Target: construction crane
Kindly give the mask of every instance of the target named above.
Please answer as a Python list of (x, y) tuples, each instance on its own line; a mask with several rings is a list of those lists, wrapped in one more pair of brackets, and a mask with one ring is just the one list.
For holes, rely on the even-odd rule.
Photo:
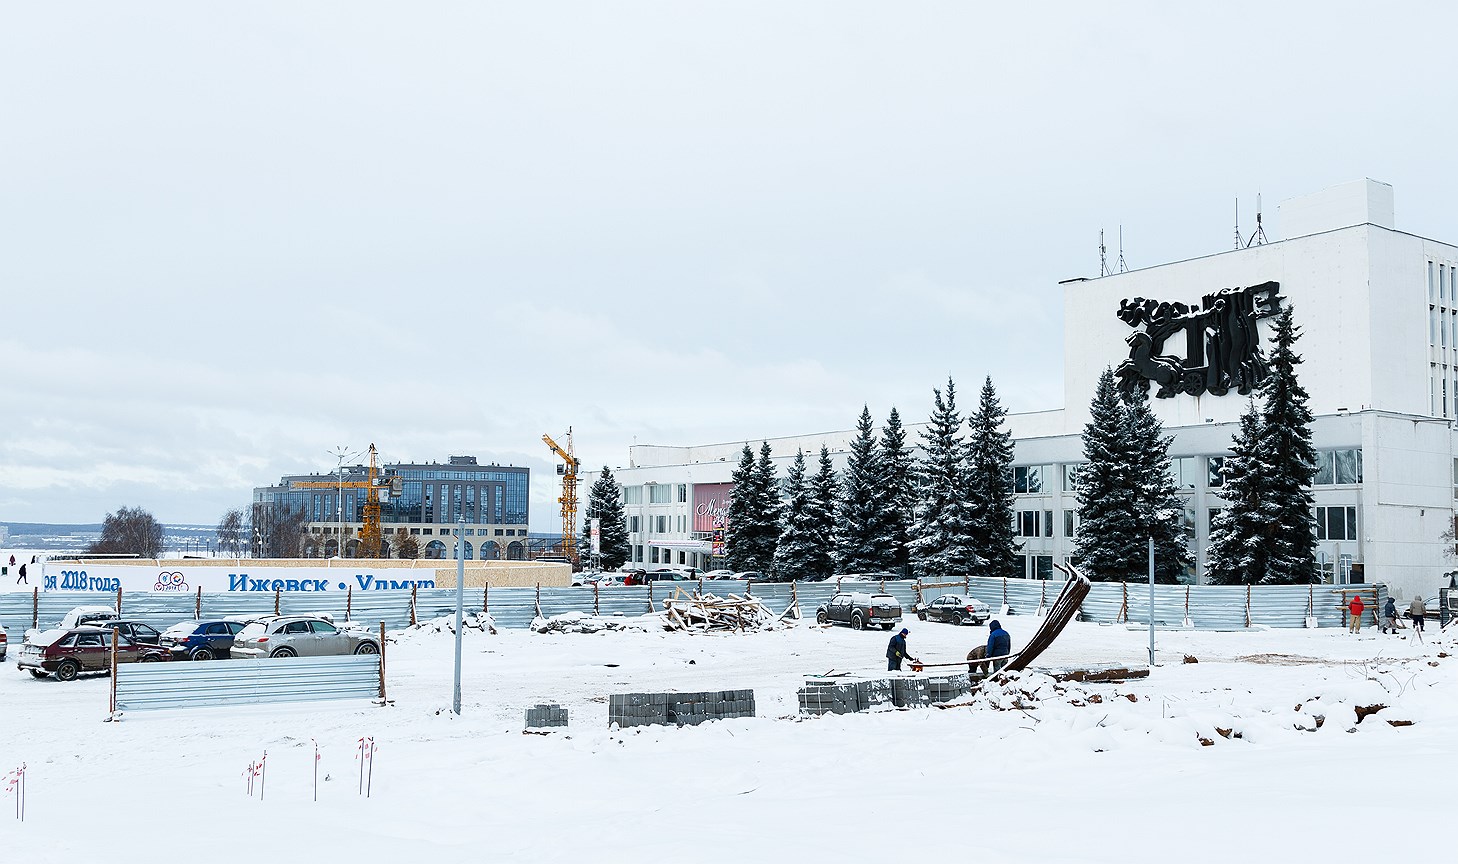
[[(366, 480), (342, 480), (342, 465), (340, 479), (333, 481), (298, 481), (291, 484), (291, 488), (311, 488), (338, 489), (342, 497), (343, 489), (367, 489), (363, 512), (363, 524), (360, 532), (361, 558), (379, 558), (382, 546), (381, 511), (380, 501), (390, 496), (399, 484), (394, 481), (398, 478), (391, 478), (382, 483), (377, 466), (377, 450), (372, 442), (368, 449), (369, 458)], [(344, 553), (344, 540), (342, 534), (339, 539), (339, 555)], [(341, 512), (340, 523), (346, 521)]]
[(573, 438), (570, 426), (566, 434), (567, 448), (563, 449), (548, 435), (543, 434), (542, 439), (547, 445), (564, 463), (557, 466), (557, 473), (562, 476), (562, 495), (558, 500), (561, 506), (563, 532), (564, 554), (574, 566), (578, 564), (578, 557), (576, 547), (576, 517), (578, 502), (576, 489), (580, 463), (573, 453)]

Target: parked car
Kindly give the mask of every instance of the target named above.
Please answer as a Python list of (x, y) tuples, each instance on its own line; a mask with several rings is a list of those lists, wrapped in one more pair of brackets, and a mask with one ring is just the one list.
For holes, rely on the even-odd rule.
[(81, 626), (104, 620), (111, 620), (120, 618), (113, 606), (78, 606), (69, 611), (62, 619), (56, 628), (69, 630)]
[(321, 618), (312, 616), (280, 616), (265, 619), (248, 625), (235, 636), (231, 653), (243, 658), (314, 656), (329, 656), (355, 654), (378, 654), (380, 650), (377, 638), (367, 631), (352, 629), (341, 629)]
[(732, 574), (732, 578), (736, 580), (745, 581), (767, 581), (766, 577), (761, 573), (757, 571), (743, 571)]
[(986, 623), (991, 616), (991, 610), (988, 605), (970, 595), (958, 594), (947, 594), (938, 597), (918, 613), (925, 620), (942, 622), (960, 625), (964, 624), (979, 625)]
[(710, 580), (723, 580), (736, 578), (735, 571), (724, 569), (718, 569), (704, 573), (703, 578)]
[(6, 630), (3, 625), (0, 625), (0, 661), (4, 660), (6, 656), (8, 645), (8, 635)]
[(230, 658), (235, 638), (246, 626), (244, 622), (229, 620), (214, 620), (200, 621), (195, 620), (177, 623), (161, 634), (160, 645), (170, 652), (174, 659), (200, 661)]
[(143, 622), (124, 619), (103, 619), (93, 622), (95, 626), (106, 627), (119, 631), (129, 638), (130, 640), (139, 644), (160, 645), (160, 638), (162, 634), (154, 628)]
[(585, 570), (573, 574), (570, 585), (573, 587), (583, 587), (591, 585), (599, 580), (603, 574), (599, 571), (591, 571)]
[(648, 582), (669, 581), (692, 581), (697, 578), (684, 570), (664, 568), (647, 571), (642, 577), (641, 585)]
[(817, 609), (816, 618), (817, 623), (847, 624), (853, 629), (860, 630), (870, 626), (880, 626), (890, 631), (902, 618), (902, 609), (894, 596), (887, 594), (873, 594), (865, 592), (840, 592)]
[(29, 671), (35, 678), (43, 678), (53, 673), (58, 680), (67, 681), (74, 680), (80, 673), (103, 672), (110, 670), (113, 638), (116, 640), (117, 663), (152, 662), (169, 659), (169, 654), (154, 646), (137, 644), (109, 627), (82, 626), (73, 628), (48, 630), (27, 641), (21, 648), (16, 668)]

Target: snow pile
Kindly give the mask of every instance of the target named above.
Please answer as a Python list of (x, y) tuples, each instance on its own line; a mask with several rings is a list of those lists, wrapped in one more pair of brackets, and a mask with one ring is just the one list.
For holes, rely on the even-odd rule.
[[(406, 628), (390, 632), (391, 640), (398, 642), (406, 642), (424, 635), (430, 635), (443, 633), (455, 635), (455, 615), (447, 615), (419, 622)], [(462, 634), (474, 631), (495, 635), (497, 631), (492, 616), (483, 612), (477, 612), (462, 616)]]
[(629, 618), (625, 617), (605, 617), (595, 616), (582, 612), (570, 612), (555, 616), (534, 618), (530, 625), (531, 631), (535, 633), (573, 633), (590, 634), (602, 632), (628, 631), (647, 632), (667, 629), (663, 614), (656, 614)]

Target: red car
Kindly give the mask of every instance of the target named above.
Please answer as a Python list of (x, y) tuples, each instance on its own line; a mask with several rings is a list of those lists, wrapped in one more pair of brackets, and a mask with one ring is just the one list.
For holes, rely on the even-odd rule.
[(116, 638), (117, 663), (165, 661), (171, 655), (157, 646), (138, 644), (108, 627), (80, 626), (66, 630), (60, 629), (45, 631), (27, 640), (22, 647), (17, 662), (17, 669), (27, 670), (38, 679), (53, 674), (58, 680), (69, 681), (84, 673), (109, 671), (112, 653), (112, 639)]

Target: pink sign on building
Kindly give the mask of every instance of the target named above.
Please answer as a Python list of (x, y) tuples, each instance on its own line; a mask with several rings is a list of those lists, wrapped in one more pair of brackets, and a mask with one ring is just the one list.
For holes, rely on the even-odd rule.
[(693, 488), (693, 532), (709, 532), (718, 527), (724, 527), (727, 523), (730, 499), (734, 483), (719, 483), (715, 484), (695, 484)]

